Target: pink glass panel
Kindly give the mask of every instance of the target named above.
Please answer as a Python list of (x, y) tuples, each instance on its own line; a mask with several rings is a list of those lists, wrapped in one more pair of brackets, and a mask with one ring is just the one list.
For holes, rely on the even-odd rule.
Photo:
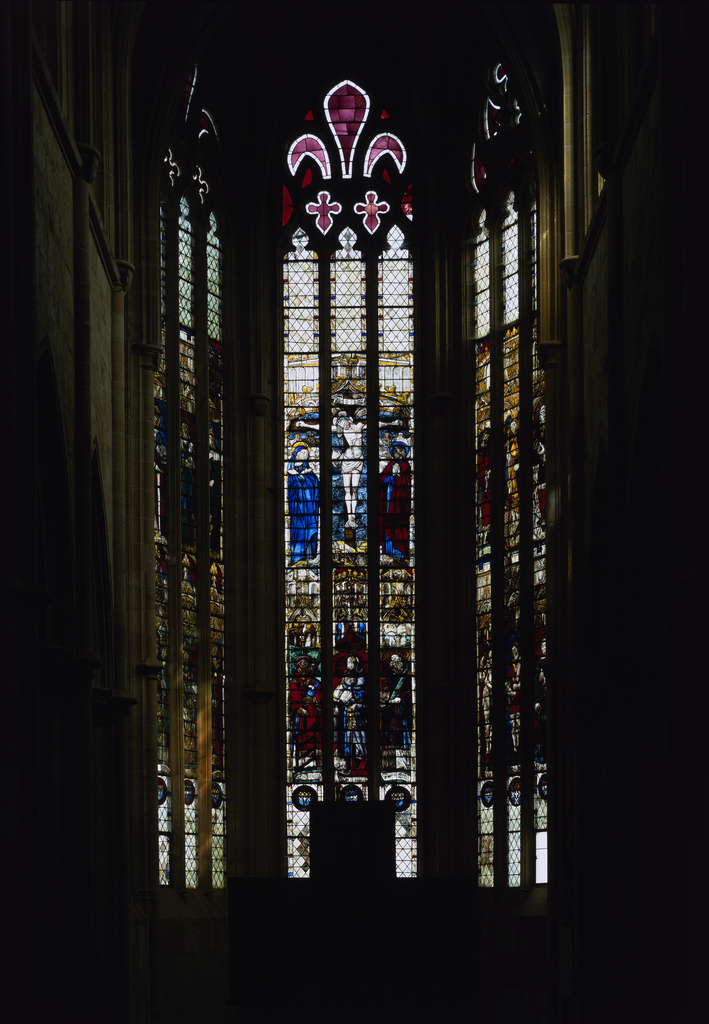
[(310, 168), (308, 168), (305, 173), (301, 187), (304, 189), (312, 182), (312, 172)]
[(325, 110), (342, 156), (343, 177), (351, 177), (351, 167), (356, 143), (368, 113), (369, 100), (365, 92), (353, 83), (346, 81), (337, 86), (326, 98)]
[(402, 144), (398, 138), (389, 134), (383, 134), (376, 137), (370, 145), (365, 161), (365, 175), (369, 176), (376, 161), (387, 152), (391, 153), (397, 165), (400, 172), (403, 171), (406, 161), (405, 151)]
[(305, 156), (310, 156), (320, 164), (324, 178), (330, 178), (330, 170), (329, 161), (322, 141), (313, 135), (303, 135), (293, 145), (288, 155), (288, 162), (292, 173), (295, 174), (297, 168)]

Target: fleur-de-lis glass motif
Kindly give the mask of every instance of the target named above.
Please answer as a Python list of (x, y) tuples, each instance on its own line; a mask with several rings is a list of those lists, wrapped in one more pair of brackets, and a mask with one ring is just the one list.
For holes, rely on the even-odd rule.
[(357, 142), (369, 112), (370, 101), (366, 93), (353, 82), (345, 80), (333, 88), (326, 97), (324, 105), (326, 116), (334, 135), (340, 152), (343, 178), (350, 178), (352, 174), (352, 163)]

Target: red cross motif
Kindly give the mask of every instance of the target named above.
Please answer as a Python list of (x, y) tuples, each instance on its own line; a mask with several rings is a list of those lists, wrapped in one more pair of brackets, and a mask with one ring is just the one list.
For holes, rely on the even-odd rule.
[(380, 215), (386, 213), (390, 208), (387, 202), (378, 203), (378, 196), (376, 192), (368, 192), (365, 197), (366, 203), (356, 203), (354, 209), (355, 213), (364, 215), (364, 225), (369, 233), (372, 235), (380, 223)]
[(342, 208), (341, 204), (337, 202), (330, 202), (330, 192), (323, 191), (318, 194), (318, 203), (309, 203), (306, 207), (306, 212), (317, 216), (316, 225), (323, 234), (326, 234), (332, 225), (332, 215), (341, 213)]

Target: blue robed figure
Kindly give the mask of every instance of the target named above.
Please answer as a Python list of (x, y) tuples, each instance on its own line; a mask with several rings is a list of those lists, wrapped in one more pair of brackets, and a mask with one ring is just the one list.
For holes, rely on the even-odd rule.
[(314, 559), (317, 555), (318, 518), (319, 514), (319, 479), (309, 467), (309, 446), (301, 443), (294, 446), (288, 468), (288, 506), (290, 518), (290, 535), (291, 565), (305, 559)]

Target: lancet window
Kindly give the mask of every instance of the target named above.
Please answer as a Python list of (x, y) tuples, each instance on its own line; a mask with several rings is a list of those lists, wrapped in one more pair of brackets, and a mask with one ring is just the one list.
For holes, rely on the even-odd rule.
[(335, 84), (319, 106), (305, 113), (305, 131), (295, 132), (287, 152), (283, 193), (283, 353), (284, 431), (283, 440), (285, 673), (288, 873), (299, 878), (309, 874), (309, 809), (316, 800), (386, 800), (394, 803), (397, 873), (404, 876), (416, 875), (415, 581), (414, 280), (413, 203), (408, 154), (394, 119), (360, 86), (348, 80)]
[(479, 197), (474, 213), (468, 260), (468, 339), (474, 407), (476, 585), (474, 616), (477, 652), (477, 767), (478, 877), (480, 886), (517, 886), (546, 881), (547, 778), (546, 738), (545, 487), (544, 374), (537, 347), (537, 214), (530, 160), (521, 161), (520, 112), (500, 64), (490, 71), (471, 168), (471, 191)]
[(217, 137), (213, 118), (198, 103), (197, 68), (184, 89), (184, 128), (166, 155), (160, 222), (162, 340), (155, 377), (155, 497), (156, 617), (158, 676), (158, 851), (160, 883), (185, 888), (226, 886), (227, 821), (225, 679), (223, 403), (224, 399), (221, 230), (211, 184)]

